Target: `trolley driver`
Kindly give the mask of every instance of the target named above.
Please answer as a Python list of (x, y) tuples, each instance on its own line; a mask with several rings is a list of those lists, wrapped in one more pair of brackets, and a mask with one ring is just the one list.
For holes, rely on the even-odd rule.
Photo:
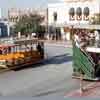
[(37, 49), (39, 52), (41, 56), (41, 58), (44, 58), (44, 44), (42, 43), (38, 43), (37, 48)]

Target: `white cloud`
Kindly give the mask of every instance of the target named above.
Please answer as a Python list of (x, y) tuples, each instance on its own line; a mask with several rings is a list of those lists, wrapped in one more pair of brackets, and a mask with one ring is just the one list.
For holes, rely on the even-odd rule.
[(63, 1), (65, 0), (46, 0), (49, 2), (54, 2)]

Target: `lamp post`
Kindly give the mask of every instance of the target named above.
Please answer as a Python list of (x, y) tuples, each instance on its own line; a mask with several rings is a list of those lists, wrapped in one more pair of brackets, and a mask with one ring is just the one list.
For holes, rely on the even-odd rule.
[(100, 1), (99, 3), (99, 24), (100, 22)]
[(71, 30), (72, 38), (71, 36), (72, 40), (72, 44), (74, 40), (73, 39), (74, 35), (73, 31), (74, 25), (71, 25)]
[[(48, 22), (49, 24), (48, 19), (48, 9), (47, 7), (46, 14), (46, 19), (47, 17), (46, 21), (47, 19), (46, 26), (46, 34), (44, 35), (48, 36), (49, 34), (49, 27)], [(48, 38), (47, 37), (47, 39), (48, 39)]]
[(10, 29), (9, 20), (7, 23), (7, 32), (9, 34), (7, 34), (9, 38), (10, 34)]

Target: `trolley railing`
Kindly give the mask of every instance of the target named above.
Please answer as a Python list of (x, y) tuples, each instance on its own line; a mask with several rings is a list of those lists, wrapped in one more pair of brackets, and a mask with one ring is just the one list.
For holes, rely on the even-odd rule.
[(74, 44), (73, 45), (73, 60), (74, 60), (73, 64), (74, 68), (74, 72), (78, 73), (82, 73), (84, 75), (88, 78), (91, 77), (89, 78), (93, 78), (94, 77), (95, 69), (94, 71), (95, 64), (93, 63), (93, 59), (90, 57), (92, 56), (90, 56), (84, 51), (83, 51)]

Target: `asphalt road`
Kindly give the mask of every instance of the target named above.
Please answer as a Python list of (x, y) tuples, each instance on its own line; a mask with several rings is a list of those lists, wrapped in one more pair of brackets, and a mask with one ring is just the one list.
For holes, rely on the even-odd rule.
[(72, 79), (72, 50), (73, 49), (62, 46), (57, 46), (50, 44), (45, 44), (46, 48), (45, 47), (46, 57), (49, 59), (45, 60), (42, 64), (35, 65), (37, 66), (32, 66), (29, 68), (21, 70), (14, 72), (16, 71), (11, 71), (4, 73), (0, 74), (0, 95), (3, 96), (31, 96), (35, 97), (48, 96), (64, 96), (71, 91), (79, 88), (79, 81), (74, 79)]

